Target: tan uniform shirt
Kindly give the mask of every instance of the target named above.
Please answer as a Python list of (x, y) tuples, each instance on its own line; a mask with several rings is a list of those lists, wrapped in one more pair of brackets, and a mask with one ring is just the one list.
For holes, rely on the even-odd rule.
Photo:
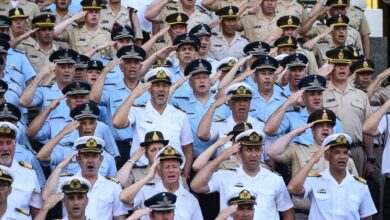
[[(188, 31), (192, 29), (192, 27), (193, 27), (201, 23), (203, 23), (209, 25), (212, 23), (211, 17), (208, 13), (208, 11), (200, 6), (195, 6), (195, 10), (193, 14), (189, 15), (189, 19), (187, 22), (187, 29)], [(161, 23), (165, 23), (165, 18), (169, 15), (173, 13), (180, 12), (184, 13), (180, 3), (179, 2), (175, 2), (173, 3), (168, 3), (153, 20), (154, 20)]]
[[(29, 47), (34, 46), (36, 42), (36, 40), (31, 37), (26, 38), (28, 39), (23, 40), (17, 45), (15, 49), (25, 52), (28, 46)], [(14, 37), (10, 31), (10, 35), (11, 39), (14, 39)]]
[(210, 47), (208, 55), (210, 57), (217, 60), (221, 60), (227, 57), (234, 57), (238, 59), (244, 56), (243, 49), (249, 42), (244, 38), (240, 36), (238, 32), (236, 32), (234, 37), (232, 41), (229, 43), (225, 38), (221, 32), (216, 36), (212, 36), (210, 39), (211, 44)]
[(332, 82), (329, 81), (327, 89), (323, 93), (323, 107), (332, 110), (341, 121), (343, 126), (344, 132), (350, 135), (354, 143), (363, 142), (363, 131), (362, 127), (365, 120), (372, 114), (372, 110), (366, 93), (361, 90), (357, 89), (350, 84), (349, 84), (344, 92), (341, 91), (334, 86)]
[(128, 24), (133, 30), (135, 34), (135, 39), (142, 39), (142, 31), (140, 23), (137, 14), (133, 12), (131, 13), (132, 17), (132, 24), (130, 21), (130, 12), (126, 8), (122, 6), (120, 12), (116, 16), (113, 12), (109, 4), (106, 9), (102, 9), (101, 12), (100, 27), (107, 30), (111, 32), (114, 23), (118, 23), (120, 25)]
[(222, 8), (224, 7), (231, 6), (235, 6), (239, 8), (244, 4), (250, 1), (251, 0), (219, 0), (215, 0), (209, 7), (210, 10), (213, 11), (217, 11)]
[(34, 46), (30, 46), (26, 48), (26, 55), (29, 61), (33, 67), (36, 72), (38, 72), (40, 68), (50, 63), (49, 58), (50, 55), (55, 51), (59, 49), (57, 45), (53, 43), (52, 49), (47, 52), (43, 51), (40, 47), (39, 43), (37, 41)]
[[(96, 32), (92, 35), (87, 29), (85, 25), (83, 27), (79, 28), (66, 29), (64, 33), (64, 39), (69, 42), (71, 48), (77, 51), (78, 53), (83, 54), (87, 52), (96, 47), (104, 42), (111, 41), (110, 32), (106, 31), (99, 27), (98, 26)], [(111, 47), (100, 51), (94, 55), (91, 59), (98, 58), (106, 58), (110, 59), (114, 55), (114, 51)]]
[(347, 8), (347, 15), (349, 19), (349, 25), (358, 30), (362, 37), (363, 36), (369, 34), (370, 34), (370, 32), (367, 20), (363, 10), (355, 6), (351, 6)]
[[(67, 19), (71, 18), (72, 16), (73, 15), (69, 12), (64, 16), (63, 17), (58, 14), (56, 10), (49, 12), (56, 17), (55, 23), (56, 25), (62, 22)], [(69, 44), (66, 42), (59, 42), (59, 41), (55, 43), (61, 48), (70, 48)], [(78, 27), (77, 23), (73, 22), (71, 26), (67, 27), (67, 29), (71, 29), (75, 27)]]
[[(362, 49), (362, 44), (361, 37), (358, 31), (350, 26), (348, 26), (347, 29), (347, 35), (346, 44), (350, 44), (355, 45)], [(324, 32), (327, 27), (326, 25), (322, 24), (316, 24), (318, 25), (313, 25), (311, 29), (309, 31), (305, 36), (311, 38), (312, 38)], [(327, 35), (324, 40), (332, 40), (331, 35)]]
[(278, 17), (286, 16), (290, 15), (298, 17), (300, 19), (301, 23), (307, 20), (308, 18), (308, 13), (306, 9), (299, 3), (295, 0), (278, 0), (277, 3), (276, 9), (276, 13)]
[(238, 23), (239, 29), (243, 29), (243, 33), (244, 35), (250, 42), (255, 41), (262, 41), (266, 40), (269, 35), (273, 32), (277, 30), (277, 19), (279, 18), (276, 14), (272, 20), (269, 20), (263, 16), (263, 15), (260, 9), (256, 14), (250, 14), (248, 13), (241, 16)]
[(296, 50), (297, 53), (301, 53), (305, 55), (308, 59), (308, 65), (307, 70), (308, 68), (308, 73), (309, 75), (314, 74), (318, 71), (318, 67), (317, 62), (315, 56), (313, 52), (303, 48), (300, 44), (298, 44), (298, 48)]
[[(290, 145), (282, 155), (275, 161), (289, 165), (291, 169), (291, 176), (295, 176), (310, 160), (313, 156), (320, 148), (317, 144), (305, 145), (295, 143)], [(312, 168), (311, 171), (318, 173), (320, 173), (329, 167), (329, 162), (322, 157)], [(294, 207), (298, 209), (310, 210), (310, 201), (308, 198), (303, 200), (299, 200), (293, 199)], [(358, 175), (358, 174), (353, 161), (350, 157), (347, 166), (347, 170), (353, 175)]]
[(164, 48), (165, 47), (174, 45), (173, 44), (173, 43), (170, 38), (169, 36), (168, 39), (169, 40), (163, 40), (156, 43), (155, 43), (151, 49), (151, 51), (149, 55), (149, 56), (160, 50)]
[(390, 97), (390, 85), (386, 85), (388, 86), (382, 86), (377, 89), (373, 94), (370, 100), (370, 102), (372, 105), (379, 106), (383, 105)]
[[(24, 14), (28, 16), (27, 21), (27, 28), (30, 29), (31, 29), (31, 22), (34, 17), (40, 14), (40, 11), (38, 5), (30, 1), (24, 0), (20, 0), (18, 4), (15, 6), (18, 8), (22, 8), (24, 13)], [(9, 10), (13, 8), (10, 2), (10, 0), (0, 0), (0, 15), (3, 15), (8, 16), (9, 14)]]

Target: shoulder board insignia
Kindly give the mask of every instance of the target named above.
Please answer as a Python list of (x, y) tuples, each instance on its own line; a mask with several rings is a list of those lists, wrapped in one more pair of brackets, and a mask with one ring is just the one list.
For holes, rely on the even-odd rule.
[(178, 8), (169, 6), (166, 6), (166, 9), (169, 10), (178, 11)]
[(56, 116), (58, 117), (53, 117), (49, 118), (49, 120), (56, 119), (66, 119), (62, 116)]
[(122, 102), (124, 100), (122, 99), (117, 99), (119, 100), (114, 100), (114, 103), (118, 102)]
[(51, 88), (53, 86), (51, 85), (41, 85), (37, 87), (42, 87), (42, 88), (46, 87), (47, 88)]
[(69, 177), (74, 175), (71, 173), (62, 173), (61, 172), (60, 177)]
[(24, 167), (29, 169), (33, 169), (33, 166), (30, 164), (24, 161), (19, 161), (19, 165), (23, 166)]
[(264, 123), (267, 123), (259, 117), (257, 117), (255, 118)]
[(174, 105), (172, 106), (179, 110), (185, 113), (186, 113), (186, 111), (177, 105)]
[(321, 174), (317, 173), (318, 172), (311, 171), (310, 173), (309, 171), (308, 177), (321, 177)]
[(215, 122), (222, 122), (227, 120), (225, 119), (220, 119), (218, 120), (213, 121)]
[(119, 180), (117, 178), (110, 176), (106, 176), (106, 180), (107, 179), (116, 183), (119, 183)]
[(180, 99), (184, 99), (188, 100), (189, 98), (190, 97), (182, 96), (175, 96), (174, 98)]
[(138, 165), (134, 165), (133, 168), (137, 168), (142, 169), (147, 168), (147, 165), (141, 165), (143, 166)]
[(285, 112), (299, 112), (299, 109), (294, 108), (290, 108), (290, 109)]
[(364, 184), (367, 184), (367, 181), (363, 178), (359, 176), (354, 176), (355, 179), (360, 182)]
[(146, 105), (142, 104), (134, 104), (131, 106), (136, 107), (146, 107)]
[(302, 5), (305, 10), (307, 8), (307, 4), (306, 4), (299, 2), (298, 3), (298, 4)]
[(307, 147), (309, 147), (309, 145), (301, 143), (297, 141), (294, 141), (293, 143)]
[(134, 13), (137, 13), (137, 9), (136, 9), (132, 7), (127, 7), (128, 10)]
[(50, 9), (45, 9), (41, 11), (44, 12), (49, 13), (53, 11)]
[(30, 216), (30, 212), (25, 211), (19, 208), (15, 208), (16, 211), (27, 216)]
[(235, 171), (238, 169), (232, 168), (222, 168), (222, 170)]
[(208, 14), (208, 11), (204, 8), (198, 5), (195, 6), (199, 9), (199, 11), (202, 13)]
[(281, 95), (282, 96), (286, 98), (289, 98), (287, 95), (282, 92), (280, 93)]
[(14, 49), (14, 51), (24, 54), (25, 54), (25, 52), (21, 50), (17, 49)]
[(355, 6), (353, 7), (359, 10), (359, 11), (364, 12), (364, 9), (361, 8), (357, 6)]
[(111, 29), (106, 27), (101, 28), (106, 31), (111, 32)]
[(153, 182), (149, 182), (144, 185), (147, 185), (152, 186), (156, 184)]

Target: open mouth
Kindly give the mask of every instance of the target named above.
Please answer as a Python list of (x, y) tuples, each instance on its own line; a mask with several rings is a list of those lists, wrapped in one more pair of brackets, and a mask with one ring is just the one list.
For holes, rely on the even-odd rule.
[(321, 133), (322, 137), (324, 137), (325, 138), (329, 136), (329, 133), (327, 132), (323, 132)]

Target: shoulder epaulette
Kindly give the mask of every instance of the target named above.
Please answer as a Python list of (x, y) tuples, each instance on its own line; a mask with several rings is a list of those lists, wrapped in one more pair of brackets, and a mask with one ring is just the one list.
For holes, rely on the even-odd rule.
[(106, 147), (104, 147), (103, 150), (112, 156), (114, 156), (114, 152), (110, 149)]
[(301, 5), (302, 5), (305, 10), (307, 8), (307, 4), (302, 3), (298, 1), (296, 2)]
[(308, 177), (321, 177), (321, 174), (317, 173), (318, 172), (311, 171), (310, 173), (309, 171)]
[(178, 11), (178, 8), (169, 6), (166, 6), (167, 11), (168, 10), (171, 10)]
[(66, 119), (62, 116), (58, 116), (54, 117), (50, 117), (49, 120), (56, 119)]
[(61, 172), (60, 177), (69, 177), (74, 175), (71, 173), (62, 173)]
[(188, 100), (190, 98), (186, 96), (174, 96), (174, 98), (180, 99), (184, 99)]
[(53, 86), (51, 85), (40, 85), (37, 87), (42, 87), (51, 88)]
[(135, 168), (142, 169), (147, 168), (147, 165), (140, 165), (142, 166), (138, 165), (134, 165), (133, 168), (134, 169)]
[(297, 141), (294, 141), (293, 143), (307, 147), (309, 147), (309, 145), (301, 143)]
[(17, 49), (14, 49), (15, 52), (19, 52), (20, 53), (25, 54), (25, 52), (21, 50)]
[(153, 182), (149, 182), (144, 185), (148, 185), (151, 186), (156, 184)]
[(227, 120), (224, 118), (222, 119), (216, 120), (213, 122), (222, 122)]
[(245, 39), (249, 42), (251, 42), (245, 35), (241, 35), (239, 36)]
[(363, 11), (365, 10), (359, 7), (354, 5), (353, 7), (361, 11), (361, 12), (365, 12)]
[(185, 113), (186, 113), (186, 111), (177, 105), (174, 105), (172, 106), (179, 110)]
[(281, 95), (286, 98), (289, 98), (287, 95), (282, 92), (280, 92)]
[(30, 212), (26, 211), (23, 210), (19, 208), (15, 208), (16, 211), (24, 215), (29, 216), (30, 216)]
[(354, 176), (355, 179), (360, 182), (364, 184), (367, 184), (367, 181), (363, 178), (359, 176)]
[(256, 119), (264, 123), (267, 123), (259, 117), (256, 117)]
[(50, 13), (53, 11), (50, 9), (45, 9), (40, 12)]
[(203, 13), (208, 14), (208, 11), (204, 8), (202, 6), (196, 5), (196, 6), (199, 10), (202, 14)]
[(23, 166), (24, 167), (29, 169), (33, 169), (33, 166), (30, 164), (24, 161), (19, 161), (19, 165)]
[(108, 32), (111, 32), (111, 29), (106, 27), (103, 27), (102, 29)]
[(238, 169), (232, 168), (221, 168), (221, 170), (235, 171)]
[(117, 178), (110, 176), (105, 176), (105, 178), (116, 183), (119, 183), (119, 180)]
[(133, 104), (132, 107), (146, 107), (146, 105), (142, 104)]
[(132, 12), (137, 13), (138, 10), (132, 7), (127, 7), (128, 10)]

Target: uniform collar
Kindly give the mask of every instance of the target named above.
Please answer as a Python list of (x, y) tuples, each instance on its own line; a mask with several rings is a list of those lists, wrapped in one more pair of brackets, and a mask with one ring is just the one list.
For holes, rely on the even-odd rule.
[[(106, 10), (105, 8), (106, 14), (113, 14), (115, 16), (113, 13), (111, 6), (108, 4)], [(126, 7), (125, 9), (122, 5), (119, 12), (121, 15), (127, 15), (127, 12)]]
[[(158, 192), (168, 192), (168, 190), (164, 187), (163, 182), (164, 181), (160, 180), (156, 183), (155, 191)], [(181, 196), (185, 196), (186, 192), (184, 188), (180, 182), (180, 177), (179, 180), (179, 187), (174, 194), (178, 196), (180, 195)]]
[[(149, 112), (155, 112), (159, 114), (156, 109), (152, 106), (150, 99), (146, 104), (146, 111)], [(165, 112), (174, 110), (174, 107), (169, 104), (168, 103), (162, 114), (161, 114), (162, 116)]]
[[(58, 50), (58, 46), (54, 43), (54, 40), (52, 43), (52, 47), (51, 49), (47, 54), (52, 52)], [(37, 51), (41, 51), (45, 53), (46, 54), (43, 50), (41, 50), (38, 40), (34, 45), (34, 49)]]
[(260, 169), (258, 173), (253, 177), (248, 175), (243, 169), (243, 165), (241, 164), (237, 169), (238, 177), (242, 177), (259, 178), (265, 176), (269, 175), (268, 174), (267, 170), (264, 168), (260, 167), (260, 163), (259, 165)]
[[(335, 85), (331, 82), (333, 81), (329, 81), (328, 88), (326, 89), (331, 90), (340, 91), (339, 89), (335, 87)], [(346, 91), (351, 90), (349, 91), (354, 91), (357, 89), (352, 85), (350, 84), (352, 83), (348, 83), (347, 86)]]
[[(321, 177), (324, 179), (337, 182), (334, 177), (330, 174), (330, 171), (328, 167), (327, 169), (326, 169), (321, 173)], [(352, 175), (346, 170), (345, 171), (346, 175), (345, 176), (341, 183), (338, 185), (342, 185), (347, 182), (354, 181), (354, 179)]]

